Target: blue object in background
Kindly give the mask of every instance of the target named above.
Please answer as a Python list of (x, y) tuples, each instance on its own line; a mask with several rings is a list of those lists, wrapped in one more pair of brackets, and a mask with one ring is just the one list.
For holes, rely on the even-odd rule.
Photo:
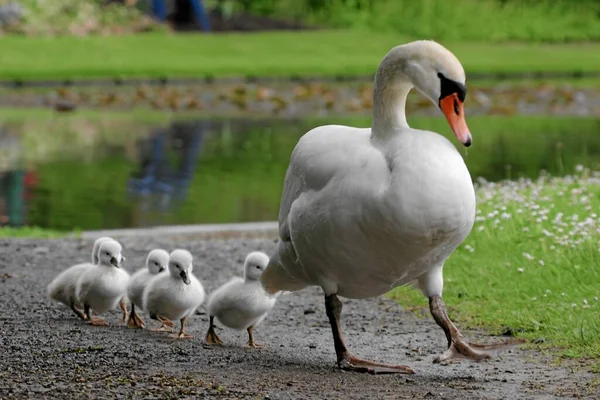
[[(202, 27), (204, 31), (211, 31), (210, 21), (207, 15), (203, 4), (201, 0), (189, 0), (192, 7), (197, 20), (200, 22)], [(166, 0), (153, 0), (153, 10), (154, 14), (159, 21), (165, 21), (167, 12)]]

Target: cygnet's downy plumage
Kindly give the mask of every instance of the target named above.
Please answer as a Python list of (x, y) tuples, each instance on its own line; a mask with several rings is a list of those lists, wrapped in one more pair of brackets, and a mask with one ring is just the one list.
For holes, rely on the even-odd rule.
[(238, 330), (246, 329), (249, 337), (248, 343), (249, 347), (263, 347), (253, 341), (253, 329), (263, 321), (276, 302), (276, 296), (267, 295), (260, 282), (260, 276), (266, 268), (269, 262), (269, 258), (264, 252), (252, 252), (246, 258), (244, 265), (244, 278), (235, 277), (217, 289), (209, 296), (207, 308), (210, 318), (210, 325), (206, 337), (206, 344), (223, 344), (214, 330), (213, 322), (215, 317), (225, 326)]
[(99, 259), (99, 263), (95, 266), (86, 270), (78, 280), (76, 294), (83, 305), (85, 314), (92, 325), (108, 325), (108, 323), (102, 319), (97, 317), (92, 318), (91, 313), (91, 309), (98, 313), (103, 313), (114, 308), (119, 305), (124, 313), (123, 321), (127, 321), (127, 311), (125, 301), (124, 301), (130, 276), (121, 266), (123, 258), (121, 254), (122, 248), (120, 244), (114, 240), (110, 240), (102, 243), (98, 255)]
[(80, 263), (72, 266), (62, 272), (54, 278), (47, 288), (47, 292), (49, 297), (54, 300), (62, 303), (71, 308), (74, 313), (83, 320), (87, 319), (82, 309), (82, 305), (76, 295), (77, 282), (84, 271), (95, 266), (98, 262), (98, 254), (101, 243), (108, 240), (114, 240), (109, 237), (99, 237), (94, 243), (92, 251), (91, 262)]
[(192, 336), (184, 332), (185, 321), (203, 302), (205, 298), (205, 291), (199, 280), (192, 274), (193, 266), (193, 258), (189, 250), (177, 249), (170, 253), (168, 268), (168, 274), (159, 274), (150, 280), (143, 294), (143, 307), (151, 318), (158, 320), (160, 316), (174, 320), (179, 319), (181, 326), (179, 333), (173, 335), (178, 338), (188, 338)]
[[(143, 293), (146, 287), (152, 278), (159, 274), (166, 274), (169, 260), (169, 253), (162, 249), (155, 249), (149, 252), (146, 261), (146, 266), (137, 271), (132, 275), (127, 288), (127, 295), (131, 304), (131, 309), (129, 317), (128, 326), (141, 328), (145, 327), (143, 320), (136, 314), (135, 307), (143, 308)], [(169, 319), (160, 320), (163, 324), (173, 326), (173, 324)]]

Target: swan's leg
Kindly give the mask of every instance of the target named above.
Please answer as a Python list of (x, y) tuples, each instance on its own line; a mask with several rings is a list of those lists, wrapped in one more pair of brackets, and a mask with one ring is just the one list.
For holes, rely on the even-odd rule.
[(205, 341), (206, 345), (222, 345), (223, 343), (221, 339), (219, 338), (214, 329), (214, 316), (210, 316), (209, 328), (206, 334)]
[(90, 324), (96, 326), (106, 326), (110, 325), (103, 319), (98, 317), (93, 317), (91, 314), (91, 310), (89, 305), (85, 304), (84, 305), (84, 311), (86, 316), (89, 323)]
[(83, 311), (76, 307), (75, 306), (74, 302), (71, 302), (70, 308), (78, 317), (85, 321), (86, 319), (87, 321), (87, 317)]
[(395, 373), (414, 374), (414, 372), (410, 367), (399, 365), (388, 365), (360, 359), (352, 355), (348, 350), (345, 344), (340, 324), (340, 319), (342, 308), (342, 304), (336, 294), (325, 295), (325, 300), (326, 312), (331, 325), (338, 365), (341, 369), (358, 372), (366, 372), (374, 374)]
[(520, 339), (505, 340), (499, 343), (484, 345), (467, 342), (464, 337), (448, 317), (445, 305), (440, 294), (429, 297), (430, 311), (435, 321), (445, 332), (448, 342), (448, 349), (435, 359), (434, 363), (463, 358), (478, 361), (492, 358), (495, 354), (495, 350), (504, 348), (524, 342)]
[(180, 323), (181, 327), (179, 333), (175, 333), (171, 335), (172, 337), (180, 339), (187, 338), (192, 338), (193, 336), (189, 334), (187, 334), (184, 330), (185, 323), (187, 318), (187, 316), (184, 317), (180, 319)]
[(264, 344), (259, 344), (254, 341), (253, 334), (253, 326), (251, 326), (247, 328), (247, 330), (249, 338), (248, 343), (247, 343), (249, 347), (255, 348), (259, 348), (264, 347)]
[[(128, 320), (128, 316), (129, 316), (126, 305), (125, 298), (122, 298), (120, 301), (119, 305), (121, 309), (123, 312), (123, 316), (122, 320), (125, 324)], [(133, 308), (133, 303), (132, 306)]]
[(131, 311), (129, 315), (128, 322), (128, 324), (127, 324), (129, 328), (145, 328), (145, 325), (143, 321), (137, 314), (135, 311), (135, 306), (132, 302), (131, 307)]

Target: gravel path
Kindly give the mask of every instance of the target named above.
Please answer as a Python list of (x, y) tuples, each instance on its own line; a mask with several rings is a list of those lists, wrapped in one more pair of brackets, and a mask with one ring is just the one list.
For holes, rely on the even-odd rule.
[[(314, 288), (284, 296), (264, 323), (256, 331), (255, 340), (268, 346), (263, 349), (243, 348), (247, 338), (245, 332), (217, 329), (226, 346), (219, 348), (205, 348), (201, 341), (207, 328), (207, 315), (199, 314), (190, 319), (188, 332), (196, 336), (192, 340), (173, 340), (161, 333), (129, 329), (120, 324), (117, 310), (105, 315), (111, 327), (94, 327), (84, 324), (62, 305), (50, 302), (45, 296), (46, 285), (60, 270), (89, 258), (92, 240), (13, 240), (0, 240), (0, 328), (3, 352), (0, 356), (0, 398), (214, 398), (283, 399), (334, 398), (353, 399), (524, 399), (595, 398), (599, 389), (592, 384), (592, 377), (574, 369), (554, 366), (539, 352), (519, 350), (506, 351), (496, 360), (480, 363), (462, 362), (443, 366), (432, 364), (433, 358), (445, 348), (445, 336), (431, 318), (420, 319), (384, 298), (360, 301), (346, 300), (343, 315), (348, 344), (357, 355), (391, 363), (404, 363), (414, 368), (417, 375), (376, 376), (339, 371), (335, 366), (332, 339), (320, 291)], [(126, 267), (130, 272), (142, 265), (149, 250), (158, 246), (171, 251), (176, 245), (191, 250), (196, 258), (194, 271), (209, 292), (240, 271), (244, 256), (251, 250), (272, 251), (273, 241), (258, 239), (200, 240), (189, 237), (133, 238), (121, 239), (127, 259)], [(487, 340), (473, 332), (466, 332), (472, 339)]]

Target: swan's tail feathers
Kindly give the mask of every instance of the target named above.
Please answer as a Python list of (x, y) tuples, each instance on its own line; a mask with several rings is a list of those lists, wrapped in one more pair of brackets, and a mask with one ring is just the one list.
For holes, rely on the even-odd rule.
[(272, 260), (261, 276), (261, 282), (263, 287), (266, 292), (272, 295), (276, 294), (280, 295), (287, 294), (287, 292), (299, 291), (305, 288), (307, 284), (292, 277), (285, 271), (281, 264)]

